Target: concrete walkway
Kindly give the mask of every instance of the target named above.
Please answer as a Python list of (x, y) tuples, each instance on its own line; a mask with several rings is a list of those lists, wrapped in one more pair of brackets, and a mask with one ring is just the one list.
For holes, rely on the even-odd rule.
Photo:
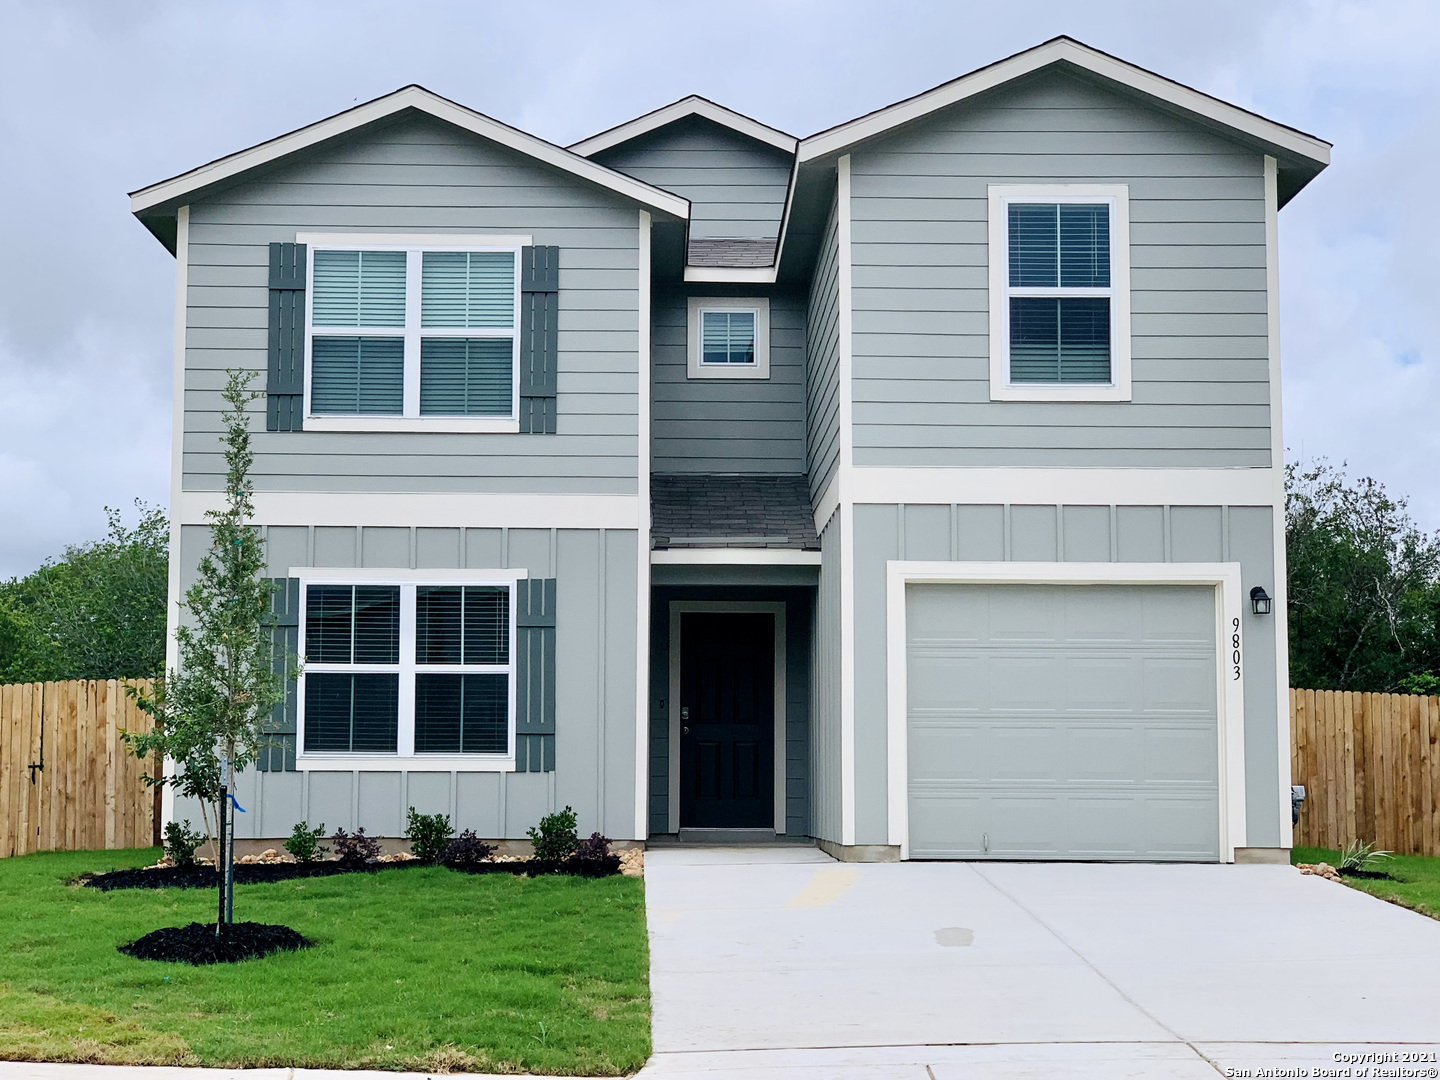
[[(1053, 1077), (1211, 1078), (1264, 1067), (1335, 1068), (1338, 1054), (1429, 1053), (1440, 1050), (1440, 923), (1286, 867), (979, 863), (838, 864), (814, 849), (733, 848), (650, 851), (646, 868), (656, 1055), (640, 1075), (651, 1080), (678, 1077), (857, 1080)], [(1432, 1056), (1414, 1071), (1368, 1075), (1439, 1075)]]

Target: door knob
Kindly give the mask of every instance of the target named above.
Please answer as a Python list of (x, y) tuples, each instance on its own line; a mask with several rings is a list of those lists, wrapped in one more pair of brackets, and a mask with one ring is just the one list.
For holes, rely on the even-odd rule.
[(688, 720), (689, 716), (689, 707), (681, 707), (681, 720)]
[(683, 726), (682, 729), (682, 735), (687, 735), (691, 732), (688, 726)]

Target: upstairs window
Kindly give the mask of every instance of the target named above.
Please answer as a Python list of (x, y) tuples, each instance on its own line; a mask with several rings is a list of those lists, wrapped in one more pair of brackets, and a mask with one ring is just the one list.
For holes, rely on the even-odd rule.
[(693, 298), (689, 300), (687, 376), (692, 379), (767, 379), (769, 375), (769, 304), (767, 299)]
[(519, 274), (519, 246), (443, 246), (381, 244), (377, 241), (352, 245), (311, 243), (308, 329), (307, 428), (343, 430), (449, 430), (508, 431), (517, 429)]
[(1129, 400), (1130, 394), (1128, 263), (1128, 201), (1123, 187), (1064, 185), (1044, 188), (991, 186), (991, 397), (1000, 400)]

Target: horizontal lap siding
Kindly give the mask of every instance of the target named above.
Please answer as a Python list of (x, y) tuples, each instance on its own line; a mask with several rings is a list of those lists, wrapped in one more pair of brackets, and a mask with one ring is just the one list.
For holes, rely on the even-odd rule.
[(614, 196), (427, 118), (413, 118), (313, 152), (304, 160), (195, 204), (191, 209), (186, 335), (184, 487), (193, 490), (219, 489), (223, 481), (219, 392), (228, 368), (266, 369), (269, 242), (294, 240), (297, 232), (465, 232), (531, 236), (535, 244), (561, 247), (558, 396), (559, 432), (553, 435), (408, 433), (256, 432), (254, 477), (259, 490), (550, 492), (634, 493), (637, 489), (638, 215)]
[(821, 241), (809, 299), (809, 312), (807, 408), (807, 453), (812, 498), (818, 498), (829, 482), (838, 462), (839, 446), (839, 303), (837, 211), (833, 204)]
[(700, 118), (692, 117), (594, 156), (598, 162), (692, 201), (690, 235), (694, 238), (777, 238), (792, 163), (790, 155)]
[(779, 294), (770, 298), (770, 378), (762, 380), (696, 379), (687, 378), (687, 296), (677, 291), (655, 296), (652, 337), (652, 469), (658, 473), (713, 473), (802, 474), (805, 470), (805, 312), (802, 299)]
[[(979, 465), (1264, 466), (1270, 464), (1267, 316), (1262, 158), (1202, 131), (1063, 75), (1051, 74), (948, 113), (853, 156), (854, 376), (855, 455), (857, 465)], [(1117, 404), (990, 402), (987, 189), (989, 183), (1082, 183), (1128, 183), (1130, 195), (1133, 402)]]

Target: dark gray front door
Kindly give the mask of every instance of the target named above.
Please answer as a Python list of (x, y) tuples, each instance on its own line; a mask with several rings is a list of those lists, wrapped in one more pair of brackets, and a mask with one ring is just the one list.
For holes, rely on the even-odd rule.
[(773, 767), (774, 709), (774, 617), (766, 613), (685, 613), (681, 616), (681, 826), (695, 828), (768, 828), (774, 825)]

